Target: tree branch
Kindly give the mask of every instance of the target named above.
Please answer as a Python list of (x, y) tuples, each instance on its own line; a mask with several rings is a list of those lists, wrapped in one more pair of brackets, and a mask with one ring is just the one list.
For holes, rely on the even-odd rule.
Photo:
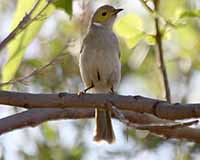
[(67, 47), (68, 47), (68, 43), (67, 43), (56, 56), (52, 59), (51, 60), (51, 61), (44, 65), (38, 68), (33, 70), (33, 71), (22, 77), (12, 79), (6, 82), (0, 83), (0, 87), (7, 85), (15, 84), (18, 83), (22, 83), (24, 84), (27, 79), (43, 71), (49, 67), (49, 66), (53, 65), (62, 57), (66, 55), (64, 52)]
[(165, 120), (165, 123), (158, 123), (142, 124), (136, 124), (131, 122), (127, 119), (126, 118), (124, 114), (114, 106), (111, 108), (113, 108), (112, 110), (114, 113), (116, 118), (126, 125), (126, 126), (131, 127), (142, 130), (147, 130), (160, 128), (158, 129), (169, 129), (182, 128), (184, 127), (193, 125), (198, 123), (199, 122), (198, 120), (194, 120), (187, 122), (175, 122), (171, 121), (167, 122)]
[(170, 21), (171, 20), (166, 19), (166, 17), (164, 17), (154, 10), (149, 6), (148, 5), (147, 3), (149, 2), (144, 0), (139, 0), (144, 7), (150, 14), (152, 17), (156, 18), (156, 17), (160, 19), (166, 23), (166, 27), (169, 26), (173, 28), (179, 27), (178, 26)]
[[(198, 143), (200, 143), (200, 129), (185, 127), (176, 129), (171, 129), (155, 128), (149, 129), (149, 131), (159, 135), (163, 135), (166, 138), (172, 138), (185, 139), (197, 142)], [(164, 120), (149, 114), (144, 114), (131, 112), (126, 112), (125, 114), (126, 118), (130, 120), (131, 122), (136, 123), (144, 124), (157, 123), (167, 123), (172, 122), (168, 120)], [(132, 115), (135, 114), (134, 116)]]
[[(171, 100), (171, 96), (170, 89), (169, 85), (168, 78), (165, 65), (163, 53), (162, 40), (162, 35), (160, 31), (159, 22), (159, 18), (157, 17), (155, 17), (155, 21), (156, 37), (156, 42), (158, 47), (158, 51), (159, 63), (162, 75), (163, 81), (164, 81), (165, 93), (166, 99), (170, 104)], [(154, 0), (153, 3), (154, 1), (155, 12), (158, 13), (160, 0)]]
[[(42, 123), (46, 121), (52, 120), (67, 119), (74, 119), (93, 118), (94, 116), (94, 109), (56, 109), (51, 108), (47, 109), (32, 109), (4, 118), (0, 119), (0, 134), (3, 134), (16, 129), (27, 127), (33, 127)], [(147, 128), (153, 133), (160, 134), (158, 135), (163, 135), (167, 138), (172, 138), (185, 139), (193, 141), (200, 143), (200, 130), (192, 128), (186, 127), (175, 129), (168, 129), (156, 127), (157, 128), (149, 128), (151, 127)], [(123, 113), (126, 119), (133, 123), (144, 124), (149, 124), (154, 123), (152, 124), (168, 123), (172, 121), (167, 120), (163, 120), (156, 117), (152, 115), (140, 113), (124, 111)]]
[(150, 7), (148, 6), (146, 1), (144, 0), (140, 0), (141, 3), (148, 12), (153, 15), (155, 11)]
[(25, 14), (25, 15), (19, 23), (13, 30), (13, 31), (9, 33), (9, 34), (5, 39), (0, 42), (0, 51), (12, 40), (20, 33), (30, 25), (33, 21), (37, 20), (42, 13), (50, 4), (54, 0), (48, 0), (45, 6), (32, 18), (31, 17), (33, 13), (36, 9), (40, 3), (41, 1), (42, 0), (37, 0), (35, 4), (34, 4), (32, 8), (29, 12), (30, 13)]
[(173, 120), (189, 118), (200, 118), (200, 103), (194, 104), (171, 104), (165, 101), (137, 96), (124, 96), (120, 95), (100, 94), (85, 94), (80, 96), (76, 94), (65, 93), (65, 96), (60, 97), (60, 94), (42, 94), (22, 93), (18, 92), (0, 91), (0, 104), (16, 106), (29, 109), (34, 108), (92, 108), (100, 108), (104, 109), (107, 108), (106, 102), (110, 102), (120, 110), (125, 110), (137, 112), (144, 112), (149, 113), (161, 118)]
[(47, 109), (30, 109), (30, 110), (19, 113), (0, 119), (0, 134), (3, 134), (13, 130), (22, 128), (27, 127), (34, 127), (44, 122), (49, 120), (68, 119), (72, 119), (89, 118), (94, 117), (94, 110), (92, 109), (88, 109), (87, 111), (84, 109), (78, 109), (80, 110), (74, 109), (56, 109), (51, 108)]

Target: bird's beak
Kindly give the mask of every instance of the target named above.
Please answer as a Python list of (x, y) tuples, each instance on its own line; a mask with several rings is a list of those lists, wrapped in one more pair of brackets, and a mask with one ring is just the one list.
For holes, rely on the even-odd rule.
[(120, 12), (124, 10), (120, 8), (121, 9), (115, 9), (113, 13), (115, 15), (116, 15)]

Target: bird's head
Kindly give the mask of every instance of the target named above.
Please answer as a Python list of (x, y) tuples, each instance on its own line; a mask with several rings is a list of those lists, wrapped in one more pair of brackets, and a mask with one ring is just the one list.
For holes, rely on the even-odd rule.
[(104, 5), (97, 9), (92, 18), (92, 25), (93, 23), (97, 23), (110, 27), (112, 27), (118, 13), (124, 9), (116, 9), (113, 7), (109, 5)]

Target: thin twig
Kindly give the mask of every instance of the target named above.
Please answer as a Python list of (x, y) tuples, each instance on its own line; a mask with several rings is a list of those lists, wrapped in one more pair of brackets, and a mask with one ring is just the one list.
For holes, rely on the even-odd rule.
[(176, 24), (172, 23), (172, 22), (161, 15), (150, 7), (148, 6), (147, 1), (143, 0), (139, 0), (144, 7), (151, 15), (151, 17), (152, 15), (155, 19), (156, 17), (161, 19), (162, 20), (166, 23), (166, 27), (169, 26), (173, 28), (176, 28), (178, 26)]
[(154, 10), (148, 6), (146, 1), (142, 0), (140, 0), (140, 1), (145, 8), (152, 14), (154, 13)]
[(13, 79), (8, 81), (9, 82), (0, 83), (0, 87), (7, 85), (9, 85), (19, 83), (25, 84), (25, 80), (26, 80), (31, 77), (39, 73), (47, 68), (51, 65), (54, 65), (59, 58), (62, 58), (60, 57), (67, 55), (65, 54), (64, 53), (65, 49), (69, 46), (67, 45), (69, 44), (65, 45), (57, 55), (57, 56), (54, 57), (51, 61), (44, 65), (34, 70), (25, 76), (18, 78)]
[(158, 129), (156, 128), (163, 129), (174, 129), (181, 128), (189, 126), (196, 124), (200, 123), (199, 122), (198, 120), (191, 120), (193, 121), (185, 122), (178, 122), (180, 123), (176, 122), (167, 123), (153, 124), (155, 123), (147, 124), (132, 124), (131, 122), (130, 127), (133, 127), (137, 129), (145, 130)]
[(52, 1), (47, 1), (46, 5), (32, 18), (31, 17), (33, 13), (39, 5), (41, 1), (42, 0), (37, 0), (37, 1), (29, 12), (30, 13), (26, 13), (25, 15), (19, 23), (13, 30), (5, 39), (0, 42), (0, 51), (12, 40), (20, 33), (30, 25), (31, 23), (39, 18), (44, 10), (49, 6)]
[[(164, 81), (165, 93), (166, 100), (170, 103), (171, 103), (171, 96), (169, 84), (168, 80), (168, 76), (166, 70), (166, 68), (164, 60), (164, 56), (162, 42), (162, 35), (160, 31), (159, 22), (159, 18), (157, 17), (155, 17), (155, 24), (156, 34), (155, 38), (156, 36), (156, 41), (158, 49), (158, 51), (159, 63), (162, 75), (163, 81)], [(158, 12), (159, 8), (159, 6), (160, 0), (156, 0), (152, 2), (154, 2), (155, 11)]]
[(131, 127), (142, 130), (160, 129), (169, 129), (182, 128), (188, 126), (192, 126), (190, 125), (196, 124), (200, 121), (196, 120), (195, 120), (187, 122), (175, 122), (159, 123), (143, 124), (135, 124), (131, 122), (126, 118), (125, 117), (123, 113), (114, 106), (112, 106), (112, 109), (115, 115), (120, 121), (126, 125), (126, 126)]
[(167, 26), (175, 27), (177, 26), (173, 24), (168, 20), (167, 20), (160, 15), (158, 11), (159, 7), (159, 4), (160, 0), (155, 0), (153, 1), (154, 3), (155, 10), (154, 10), (148, 6), (146, 1), (142, 0), (139, 1), (142, 3), (142, 4), (153, 17), (154, 17), (155, 21), (156, 35), (155, 35), (157, 46), (158, 44), (158, 51), (159, 63), (162, 75), (163, 81), (164, 81), (165, 93), (166, 100), (169, 102), (171, 102), (171, 96), (170, 89), (169, 85), (168, 78), (165, 65), (163, 54), (162, 39), (162, 35), (160, 31), (159, 23), (159, 19), (160, 19), (164, 20), (166, 24), (165, 28), (165, 30)]

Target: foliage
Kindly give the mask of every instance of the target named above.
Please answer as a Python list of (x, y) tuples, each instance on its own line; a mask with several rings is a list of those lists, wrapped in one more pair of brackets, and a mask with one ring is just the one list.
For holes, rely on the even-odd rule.
[[(19, 33), (17, 37), (11, 41), (7, 47), (7, 62), (0, 62), (5, 64), (1, 71), (1, 81), (6, 82), (17, 77), (23, 77), (35, 69), (47, 64), (52, 59), (59, 54), (61, 49), (68, 43), (68, 48), (64, 51), (65, 55), (60, 58), (55, 63), (39, 73), (31, 77), (27, 80), (28, 86), (18, 83), (10, 87), (7, 86), (3, 89), (11, 89), (20, 91), (41, 92), (59, 92), (63, 91), (76, 92), (83, 88), (79, 74), (78, 63), (78, 59), (80, 48), (80, 44), (83, 37), (81, 32), (87, 30), (84, 22), (88, 20), (93, 6), (90, 1), (57, 0), (46, 9), (40, 17), (36, 20), (26, 29)], [(200, 12), (198, 8), (199, 1), (185, 0), (160, 0), (161, 2), (158, 15), (161, 20), (160, 26), (162, 33), (164, 56), (170, 80), (170, 86), (173, 94), (172, 98), (174, 102), (185, 102), (199, 100), (199, 84), (200, 54), (200, 31), (199, 20)], [(134, 1), (130, 5), (136, 5), (135, 9), (128, 10), (130, 4), (124, 5), (125, 13), (117, 19), (113, 30), (118, 34), (121, 48), (122, 74), (121, 88), (118, 90), (123, 94), (139, 94), (152, 97), (163, 98), (163, 90), (157, 60), (155, 41), (154, 15), (140, 6)], [(93, 126), (90, 121), (81, 121), (73, 122), (66, 120), (62, 127), (72, 126), (72, 131), (78, 134), (70, 135), (75, 138), (63, 139), (57, 125), (52, 125), (48, 123), (43, 124), (39, 128), (42, 140), (33, 140), (37, 149), (34, 154), (27, 153), (22, 147), (16, 153), (25, 159), (74, 159), (93, 159), (97, 158), (101, 159), (107, 157), (111, 159), (117, 155), (123, 159), (129, 159), (145, 151), (157, 153), (166, 143), (181, 150), (185, 150), (179, 146), (178, 142), (169, 141), (159, 137), (150, 135), (143, 139), (137, 137), (134, 129), (130, 129), (128, 133), (130, 141), (122, 140), (126, 147), (117, 144), (113, 147), (96, 147), (88, 137), (92, 137), (92, 130)], [(21, 21), (24, 16), (32, 7), (36, 0), (18, 0), (12, 21), (10, 32)], [(174, 149), (173, 154), (178, 159), (183, 156), (186, 159), (192, 159), (190, 155), (200, 154), (199, 146), (193, 143), (189, 144), (183, 141), (183, 145), (189, 151), (181, 156), (180, 152)], [(0, 17), (7, 8), (11, 13), (10, 4), (15, 5), (15, 1), (3, 1), (4, 8), (0, 8)], [(34, 12), (35, 16), (48, 1), (41, 0), (41, 2)], [(127, 128), (120, 124), (116, 124), (125, 132), (119, 131), (122, 134), (121, 139), (125, 137)], [(72, 139), (76, 139), (67, 146), (61, 145), (63, 141), (69, 141)], [(120, 1), (109, 1), (113, 4), (123, 5)], [(2, 154), (1, 158), (5, 159), (6, 152)], [(6, 149), (5, 145), (2, 141), (2, 148)], [(153, 1), (148, 1), (149, 7)], [(136, 11), (139, 6), (141, 11)], [(88, 154), (96, 157), (91, 158)], [(31, 139), (32, 135), (26, 139)], [(94, 1), (95, 6), (98, 2)], [(193, 92), (190, 93), (191, 88)], [(70, 130), (64, 130), (69, 132)]]
[(64, 11), (67, 11), (65, 12), (71, 16), (72, 16), (72, 11), (73, 13), (72, 6), (72, 0), (58, 0), (54, 2), (54, 3), (57, 9), (58, 8), (64, 9)]
[[(2, 81), (5, 82), (9, 81), (10, 80), (14, 77), (17, 70), (24, 56), (25, 51), (28, 46), (32, 41), (39, 31), (39, 30), (44, 22), (45, 19), (41, 17), (36, 21), (35, 21), (26, 29), (19, 34), (8, 46), (8, 60), (4, 67), (2, 71)], [(13, 21), (11, 28), (11, 31), (16, 27), (23, 18), (26, 13), (32, 8), (35, 2), (35, 0), (25, 1), (27, 0), (19, 0), (17, 6), (17, 7)], [(33, 14), (33, 18), (34, 16), (35, 15), (39, 13), (42, 8), (46, 4), (45, 0), (42, 0), (39, 5), (36, 9), (34, 13)], [(52, 13), (53, 9), (52, 7), (49, 7), (43, 14), (48, 17), (51, 13)], [(8, 89), (6, 86), (4, 89)]]

